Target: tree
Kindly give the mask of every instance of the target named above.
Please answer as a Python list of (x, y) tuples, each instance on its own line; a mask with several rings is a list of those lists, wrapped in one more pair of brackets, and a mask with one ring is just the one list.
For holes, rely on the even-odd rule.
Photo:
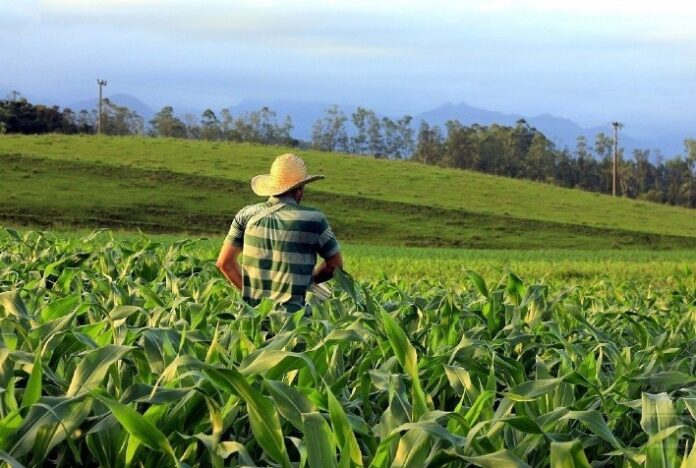
[(210, 109), (206, 109), (201, 115), (200, 124), (200, 138), (207, 140), (218, 140), (222, 139), (223, 135), (221, 124), (214, 112)]
[(414, 132), (411, 123), (413, 119), (410, 115), (405, 115), (396, 122), (396, 130), (398, 137), (398, 145), (399, 151), (394, 155), (397, 157), (408, 157), (414, 152)]
[(152, 128), (152, 133), (154, 136), (158, 136), (178, 138), (186, 138), (187, 134), (186, 126), (183, 121), (175, 116), (173, 108), (170, 106), (165, 106), (149, 121)]
[(313, 127), (312, 136), (312, 146), (317, 149), (327, 151), (342, 151), (347, 152), (349, 149), (349, 141), (345, 125), (347, 118), (336, 104), (325, 111), (324, 117), (316, 121)]
[(236, 141), (240, 141), (240, 136), (236, 134), (235, 125), (235, 119), (232, 113), (229, 108), (225, 108), (220, 111), (221, 119), (220, 125), (221, 127), (222, 137), (227, 140)]
[(576, 138), (576, 146), (575, 155), (577, 159), (577, 166), (578, 174), (576, 178), (578, 187), (586, 189), (590, 187), (589, 177), (587, 172), (589, 160), (591, 159), (591, 154), (588, 148), (586, 136), (581, 135)]
[(684, 142), (686, 154), (686, 178), (688, 179), (689, 191), (688, 189), (689, 194), (687, 206), (692, 208), (696, 208), (696, 139), (686, 139)]
[(555, 154), (553, 150), (553, 144), (541, 133), (535, 132), (532, 137), (531, 141), (524, 157), (526, 164), (527, 177), (533, 180), (545, 181), (552, 183), (556, 177), (555, 158)]
[(393, 157), (400, 158), (411, 154), (413, 150), (413, 131), (410, 126), (412, 118), (407, 115), (396, 121), (386, 117), (382, 118), (382, 127), (383, 131), (382, 146), (382, 153), (388, 157)]
[(201, 130), (198, 124), (198, 120), (194, 114), (190, 113), (185, 113), (182, 120), (185, 126), (186, 130), (186, 139), (199, 139), (202, 137), (200, 136)]
[(374, 156), (383, 156), (390, 157), (399, 153), (399, 143), (396, 122), (387, 117), (382, 117), (383, 150), (381, 154), (377, 154)]
[(104, 99), (102, 116), (103, 122), (103, 126), (102, 130), (104, 134), (121, 136), (125, 135), (142, 134), (144, 130), (144, 123), (142, 118), (137, 113), (124, 106), (120, 106), (108, 99)]
[(421, 121), (419, 128), (416, 148), (413, 154), (412, 159), (419, 162), (427, 164), (440, 164), (443, 159), (444, 148), (442, 132), (438, 126), (430, 127), (425, 121)]
[(83, 109), (78, 112), (76, 119), (76, 122), (79, 132), (84, 133), (94, 133), (96, 126), (96, 111), (90, 112), (84, 109)]
[(445, 124), (447, 135), (444, 144), (442, 159), (442, 164), (448, 167), (454, 167), (462, 169), (469, 169), (473, 166), (473, 162), (476, 151), (476, 140), (473, 129), (462, 125), (458, 120), (449, 120)]
[(384, 142), (382, 131), (382, 126), (380, 120), (374, 112), (370, 111), (366, 117), (366, 118), (368, 153), (378, 157), (385, 153)]
[(367, 125), (368, 115), (373, 112), (359, 106), (351, 116), (351, 120), (356, 130), (356, 132), (354, 136), (350, 138), (350, 152), (358, 154), (365, 154), (368, 150), (368, 129)]

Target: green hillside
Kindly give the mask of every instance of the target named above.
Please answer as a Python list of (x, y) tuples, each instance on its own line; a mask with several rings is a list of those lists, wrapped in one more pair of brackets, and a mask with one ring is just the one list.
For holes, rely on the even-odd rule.
[[(464, 171), (450, 170), (410, 163), (301, 150), (312, 172), (325, 174), (328, 179), (309, 186), (306, 203), (325, 210), (340, 238), (370, 243), (512, 248), (593, 248), (621, 247), (696, 248), (696, 213), (691, 210), (629, 200)], [(135, 228), (156, 232), (220, 233), (226, 229), (238, 207), (257, 201), (247, 183), (253, 175), (266, 172), (274, 156), (290, 149), (255, 145), (162, 139), (48, 135), (44, 136), (0, 136), (0, 186), (4, 199), (0, 209), (0, 219), (6, 223), (46, 226), (101, 226)]]

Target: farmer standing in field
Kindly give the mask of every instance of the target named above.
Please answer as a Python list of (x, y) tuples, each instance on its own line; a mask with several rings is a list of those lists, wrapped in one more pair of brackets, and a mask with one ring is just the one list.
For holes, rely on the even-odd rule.
[[(272, 164), (270, 173), (254, 177), (251, 182), (252, 189), (257, 195), (270, 197), (265, 202), (244, 207), (236, 214), (222, 247), (216, 265), (229, 281), (241, 291), (244, 301), (252, 306), (258, 305), (264, 297), (277, 302), (286, 312), (294, 312), (305, 307), (305, 295), (311, 284), (324, 282), (331, 279), (336, 268), (342, 268), (343, 264), (338, 243), (323, 213), (318, 210), (300, 205), (306, 184), (324, 178), (320, 175), (308, 175), (306, 164), (300, 157), (289, 153), (278, 156)], [(315, 268), (317, 255), (324, 259), (323, 263)], [(237, 259), (241, 252), (242, 256), (241, 267)]]

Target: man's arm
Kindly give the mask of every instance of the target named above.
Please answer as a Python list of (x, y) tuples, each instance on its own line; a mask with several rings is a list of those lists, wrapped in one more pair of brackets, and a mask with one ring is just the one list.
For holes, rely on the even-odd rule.
[(324, 262), (315, 269), (312, 276), (312, 282), (318, 284), (330, 280), (333, 276), (334, 272), (336, 268), (343, 268), (343, 261), (340, 252), (334, 255), (329, 257), (324, 260)]
[(231, 243), (225, 242), (219, 254), (216, 264), (217, 267), (229, 281), (241, 291), (242, 289), (242, 273), (241, 268), (238, 262), (238, 258), (242, 250), (240, 247), (235, 246)]

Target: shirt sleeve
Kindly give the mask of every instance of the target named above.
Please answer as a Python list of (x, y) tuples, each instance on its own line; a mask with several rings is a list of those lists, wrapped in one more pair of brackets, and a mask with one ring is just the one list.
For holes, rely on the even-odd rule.
[(336, 238), (326, 218), (324, 216), (321, 223), (320, 234), (318, 240), (318, 254), (325, 259), (335, 255), (340, 252), (340, 247)]
[(231, 225), (228, 233), (224, 241), (225, 243), (229, 243), (237, 247), (242, 248), (243, 246), (244, 233), (246, 225), (246, 220), (244, 215), (242, 211), (239, 211), (235, 217)]

